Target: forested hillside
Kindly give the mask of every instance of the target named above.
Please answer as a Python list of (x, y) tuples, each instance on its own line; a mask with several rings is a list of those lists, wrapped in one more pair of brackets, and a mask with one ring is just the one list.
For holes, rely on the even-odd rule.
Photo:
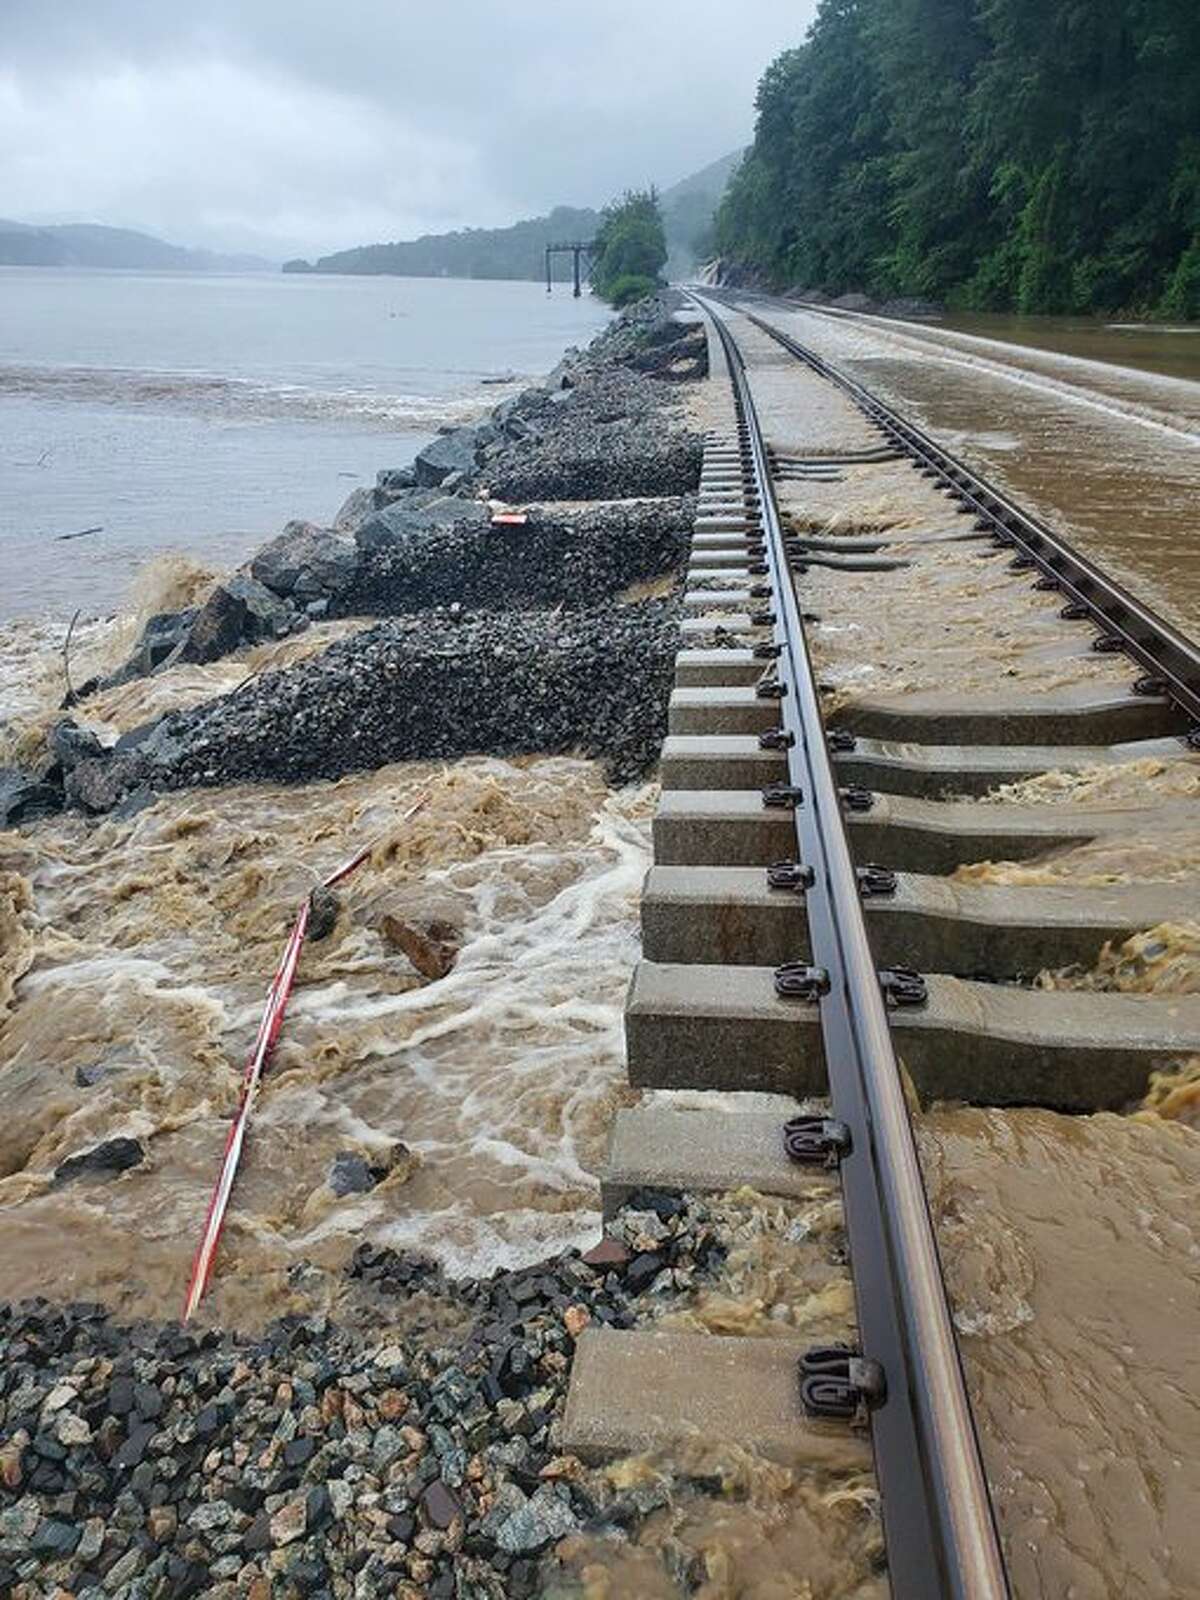
[(0, 218), (0, 265), (138, 269), (161, 271), (232, 272), (268, 269), (272, 264), (256, 256), (223, 254), (177, 246), (139, 231), (91, 224), (63, 224), (35, 226)]
[[(543, 270), (546, 243), (592, 239), (601, 218), (595, 210), (557, 206), (549, 215), (494, 229), (465, 229), (441, 235), (426, 235), (414, 240), (360, 246), (320, 258), (315, 264), (296, 260), (285, 264), (284, 272), (309, 271), (354, 274), (388, 274), (411, 276), (498, 279), (536, 279)], [(561, 280), (571, 277), (571, 258), (557, 258), (553, 264), (555, 277)]]
[(777, 58), (759, 83), (756, 138), (718, 213), (717, 244), (723, 255), (756, 269), (772, 282), (833, 292), (929, 296), (967, 307), (1042, 312), (1145, 311), (1173, 317), (1200, 317), (1200, 2), (1189, 0), (824, 0), (805, 43)]
[[(404, 241), (359, 246), (322, 257), (314, 263), (302, 260), (287, 261), (284, 271), (537, 280), (543, 272), (546, 243), (594, 239), (606, 214), (592, 209), (558, 206), (549, 213), (502, 228), (471, 228)], [(739, 154), (733, 153), (678, 182), (658, 196), (669, 255), (668, 274), (684, 275), (697, 263), (699, 247), (710, 248), (714, 212)], [(554, 278), (566, 282), (573, 272), (570, 257), (554, 259)]]

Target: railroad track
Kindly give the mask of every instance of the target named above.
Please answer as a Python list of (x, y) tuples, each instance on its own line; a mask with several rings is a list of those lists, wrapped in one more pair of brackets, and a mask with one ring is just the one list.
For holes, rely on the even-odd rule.
[[(835, 1420), (869, 1428), (893, 1593), (900, 1600), (1009, 1594), (1001, 1542), (970, 1407), (905, 1097), (900, 1057), (922, 1098), (1086, 1111), (1135, 1103), (1154, 1068), (1200, 1050), (1200, 1001), (1032, 989), (1026, 981), (1043, 968), (1094, 962), (1102, 944), (1190, 914), (1190, 889), (1167, 882), (1018, 888), (950, 876), (974, 861), (1034, 859), (1147, 827), (1187, 828), (1195, 808), (1170, 799), (1103, 808), (979, 803), (995, 787), (1052, 771), (1087, 772), (1187, 759), (1200, 713), (1200, 651), (1078, 552), (863, 387), (759, 317), (702, 296), (714, 366), (729, 374), (726, 419), (708, 435), (651, 869), (642, 903), (643, 953), (626, 1008), (629, 1078), (636, 1086), (827, 1097), (815, 1111), (682, 1113), (655, 1103), (619, 1114), (603, 1184), (607, 1212), (642, 1183), (700, 1191), (749, 1185), (769, 1194), (796, 1194), (797, 1173), (821, 1167), (839, 1175), (856, 1301), (857, 1345), (804, 1351), (780, 1343), (595, 1332), (581, 1341), (565, 1425), (568, 1446), (596, 1456), (706, 1429), (789, 1459), (821, 1460), (819, 1441)], [(939, 637), (933, 683), (921, 681), (919, 648), (875, 692), (846, 695), (822, 680), (837, 632), (891, 608)], [(953, 631), (949, 610), (976, 582), (1007, 602), (1003, 639), (1016, 682), (972, 681), (972, 621)], [(871, 503), (882, 487), (910, 511), (903, 519)], [(853, 532), (828, 531), (832, 513), (854, 507)], [(963, 684), (935, 681), (959, 663)]]

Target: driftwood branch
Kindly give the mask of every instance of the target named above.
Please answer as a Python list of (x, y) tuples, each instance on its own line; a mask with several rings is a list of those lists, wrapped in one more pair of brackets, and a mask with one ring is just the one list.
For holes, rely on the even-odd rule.
[(77, 608), (69, 624), (63, 646), (63, 667), (66, 684), (66, 694), (63, 701), (64, 707), (69, 707), (75, 704), (77, 699), (71, 682), (69, 653), (73, 634), (76, 624), (81, 614), (81, 609)]

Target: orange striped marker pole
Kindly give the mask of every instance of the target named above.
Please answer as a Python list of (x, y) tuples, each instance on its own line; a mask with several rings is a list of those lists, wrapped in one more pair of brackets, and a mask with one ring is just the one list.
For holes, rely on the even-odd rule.
[[(181, 1321), (188, 1322), (197, 1309), (207, 1289), (259, 1085), (280, 1034), (311, 915), (311, 900), (307, 896), (299, 911), (280, 962), (270, 986), (256, 1038), (245, 1067), (239, 1106), (227, 1139), (219, 1175), (207, 1209), (203, 1230), (193, 1261)], [(321, 887), (332, 888), (348, 878), (369, 856), (374, 845), (368, 845), (322, 881)], [(408, 821), (427, 803), (428, 795), (423, 795), (409, 809), (401, 820)]]

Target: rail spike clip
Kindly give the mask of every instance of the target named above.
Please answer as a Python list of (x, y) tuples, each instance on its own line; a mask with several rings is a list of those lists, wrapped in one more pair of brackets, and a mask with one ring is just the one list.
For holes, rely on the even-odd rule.
[(790, 1161), (803, 1165), (813, 1165), (833, 1169), (852, 1149), (851, 1133), (847, 1125), (839, 1120), (817, 1114), (797, 1116), (783, 1125), (783, 1146), (785, 1155)]
[(873, 808), (875, 801), (874, 793), (870, 790), (860, 786), (853, 785), (844, 787), (840, 791), (840, 796), (844, 806), (848, 811), (860, 813), (868, 812)]
[(830, 978), (827, 969), (806, 965), (800, 962), (784, 963), (775, 970), (774, 983), (777, 995), (781, 998), (815, 1002), (830, 992)]
[(811, 865), (790, 861), (781, 861), (771, 864), (767, 869), (768, 888), (802, 892), (813, 886), (815, 882), (815, 871)]
[(898, 888), (898, 880), (895, 870), (873, 864), (866, 864), (855, 869), (860, 894), (864, 898), (882, 898), (894, 896)]
[(927, 985), (921, 974), (912, 969), (902, 967), (880, 968), (879, 979), (886, 1001), (897, 1007), (915, 1007), (925, 1005), (928, 999)]
[(765, 807), (775, 809), (795, 809), (804, 803), (804, 792), (798, 785), (769, 785), (762, 790), (762, 800)]
[(884, 1401), (887, 1393), (885, 1372), (878, 1362), (865, 1358), (851, 1346), (839, 1344), (811, 1348), (800, 1360), (799, 1370), (801, 1402), (807, 1415), (814, 1418), (841, 1420), (864, 1425), (870, 1410)]

